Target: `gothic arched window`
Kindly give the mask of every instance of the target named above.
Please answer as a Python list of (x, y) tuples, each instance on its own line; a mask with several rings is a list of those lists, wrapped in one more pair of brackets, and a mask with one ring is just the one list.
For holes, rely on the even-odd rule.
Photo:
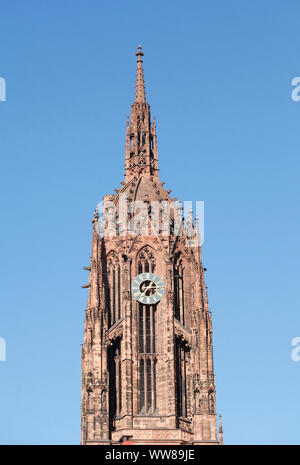
[(137, 256), (137, 262), (138, 274), (145, 272), (150, 272), (154, 273), (155, 269), (155, 256), (153, 250), (149, 247), (147, 246), (140, 250), (140, 251)]
[(134, 134), (131, 134), (130, 137), (130, 149), (132, 149), (133, 148)]
[(156, 305), (146, 305), (139, 303), (138, 307), (139, 343), (139, 384), (140, 398), (139, 407), (140, 413), (150, 414), (155, 412), (156, 408), (156, 370), (157, 356), (155, 351), (156, 327), (155, 321), (156, 317)]
[(108, 358), (109, 384), (109, 414), (110, 426), (113, 427), (113, 423), (116, 417), (121, 415), (122, 405), (122, 388), (121, 365), (121, 339), (117, 338), (108, 349)]
[(175, 262), (174, 269), (174, 314), (176, 319), (184, 325), (185, 324), (184, 305), (184, 269), (182, 265), (182, 261), (180, 260)]
[[(156, 305), (145, 305), (138, 302), (138, 327), (139, 343), (138, 347), (139, 353), (139, 412), (145, 414), (153, 414), (156, 410), (156, 365), (157, 361), (156, 346)], [(154, 272), (155, 268), (155, 256), (153, 251), (150, 247), (146, 246), (137, 254), (137, 270), (138, 274), (145, 272)]]
[(187, 417), (187, 361), (188, 351), (180, 339), (176, 338), (175, 341), (175, 362), (176, 384), (176, 396), (177, 400), (176, 405), (177, 411), (177, 415), (181, 417)]
[(108, 291), (108, 311), (109, 327), (116, 323), (121, 317), (121, 274), (119, 260), (117, 255), (115, 252), (111, 252), (108, 256), (107, 263), (107, 269)]

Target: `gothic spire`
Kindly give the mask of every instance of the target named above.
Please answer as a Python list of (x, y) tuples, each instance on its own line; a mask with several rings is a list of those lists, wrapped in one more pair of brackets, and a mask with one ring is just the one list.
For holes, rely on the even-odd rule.
[(144, 79), (143, 70), (143, 62), (141, 57), (144, 55), (141, 45), (138, 46), (138, 51), (136, 54), (137, 58), (138, 56), (137, 65), (136, 86), (136, 91), (135, 102), (141, 103), (145, 103), (146, 102), (145, 91)]
[(158, 160), (157, 147), (156, 128), (155, 121), (151, 124), (150, 106), (146, 101), (142, 57), (144, 54), (140, 45), (136, 54), (137, 58), (136, 92), (134, 102), (131, 106), (131, 119), (127, 120), (126, 133), (125, 160), (125, 180), (126, 182), (135, 176), (154, 176), (158, 179)]

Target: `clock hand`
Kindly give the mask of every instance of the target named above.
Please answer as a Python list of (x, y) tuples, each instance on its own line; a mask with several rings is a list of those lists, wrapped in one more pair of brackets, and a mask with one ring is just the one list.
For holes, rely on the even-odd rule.
[(142, 295), (146, 295), (145, 294), (149, 289), (151, 289), (152, 285), (154, 284), (156, 287), (155, 283), (152, 282), (147, 288), (146, 286), (146, 288), (142, 294)]
[[(156, 289), (164, 289), (164, 286), (156, 286)], [(146, 291), (150, 288), (152, 287), (147, 287), (143, 293), (140, 295), (144, 295)]]
[(144, 296), (146, 292), (150, 289), (151, 286), (150, 286), (146, 287), (146, 288), (142, 294), (142, 296)]

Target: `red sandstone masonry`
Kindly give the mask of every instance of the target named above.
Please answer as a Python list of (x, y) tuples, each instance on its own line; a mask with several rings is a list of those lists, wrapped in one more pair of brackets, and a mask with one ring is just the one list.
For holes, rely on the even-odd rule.
[[(122, 437), (131, 437), (132, 444), (222, 444), (223, 433), (221, 428), (218, 441), (216, 419), (215, 384), (213, 364), (212, 324), (208, 307), (207, 290), (205, 286), (200, 246), (186, 247), (186, 231), (176, 238), (172, 233), (167, 236), (145, 236), (119, 235), (101, 238), (99, 234), (99, 216), (96, 210), (93, 221), (92, 249), (89, 271), (89, 292), (86, 310), (82, 354), (82, 444), (111, 444), (120, 443)], [(142, 61), (143, 54), (139, 46), (137, 54), (138, 59), (137, 72), (136, 97), (131, 109), (131, 120), (126, 122), (125, 179), (120, 190), (110, 197), (118, 213), (121, 198), (126, 194), (130, 200), (175, 202), (164, 188), (158, 176), (158, 157), (155, 120), (151, 124), (150, 105), (146, 102)], [(147, 248), (155, 258), (155, 273), (164, 279), (165, 292), (156, 309), (156, 341), (157, 363), (156, 388), (157, 408), (152, 415), (140, 414), (139, 407), (138, 339), (138, 304), (131, 294), (131, 281), (138, 273), (138, 254)], [(122, 410), (109, 425), (109, 402), (108, 349), (117, 340), (121, 341)], [(121, 279), (121, 315), (119, 320), (109, 329), (107, 295), (108, 291), (107, 268), (109, 260), (115, 260), (120, 267)], [(187, 348), (186, 380), (187, 413), (185, 418), (178, 417), (177, 408), (175, 357), (175, 341), (176, 337)], [(184, 323), (176, 320), (174, 314), (174, 265), (180, 262), (184, 273)]]

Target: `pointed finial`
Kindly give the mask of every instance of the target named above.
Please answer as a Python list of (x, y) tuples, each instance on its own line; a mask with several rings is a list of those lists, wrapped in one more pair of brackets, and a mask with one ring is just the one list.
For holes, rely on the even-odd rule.
[(222, 421), (222, 416), (223, 415), (219, 414), (219, 429), (222, 433), (223, 432)]
[(141, 45), (138, 46), (138, 51), (136, 54), (137, 58), (138, 56), (137, 65), (136, 86), (136, 93), (135, 102), (141, 103), (145, 103), (146, 102), (145, 91), (144, 81), (143, 68), (143, 62), (141, 57), (144, 56)]
[(144, 56), (144, 52), (143, 54), (141, 45), (138, 45), (138, 53), (137, 51), (136, 56), (138, 56), (138, 62), (143, 60), (140, 59), (142, 58), (140, 57)]
[(200, 235), (199, 220), (198, 215), (196, 215), (195, 218), (195, 230), (197, 245), (200, 246), (201, 246), (201, 239)]
[(220, 445), (223, 445), (223, 431), (222, 420), (222, 416), (223, 415), (219, 414), (219, 441)]
[(98, 206), (96, 206), (95, 211), (93, 217), (92, 223), (94, 223), (98, 221), (99, 217), (99, 211)]

